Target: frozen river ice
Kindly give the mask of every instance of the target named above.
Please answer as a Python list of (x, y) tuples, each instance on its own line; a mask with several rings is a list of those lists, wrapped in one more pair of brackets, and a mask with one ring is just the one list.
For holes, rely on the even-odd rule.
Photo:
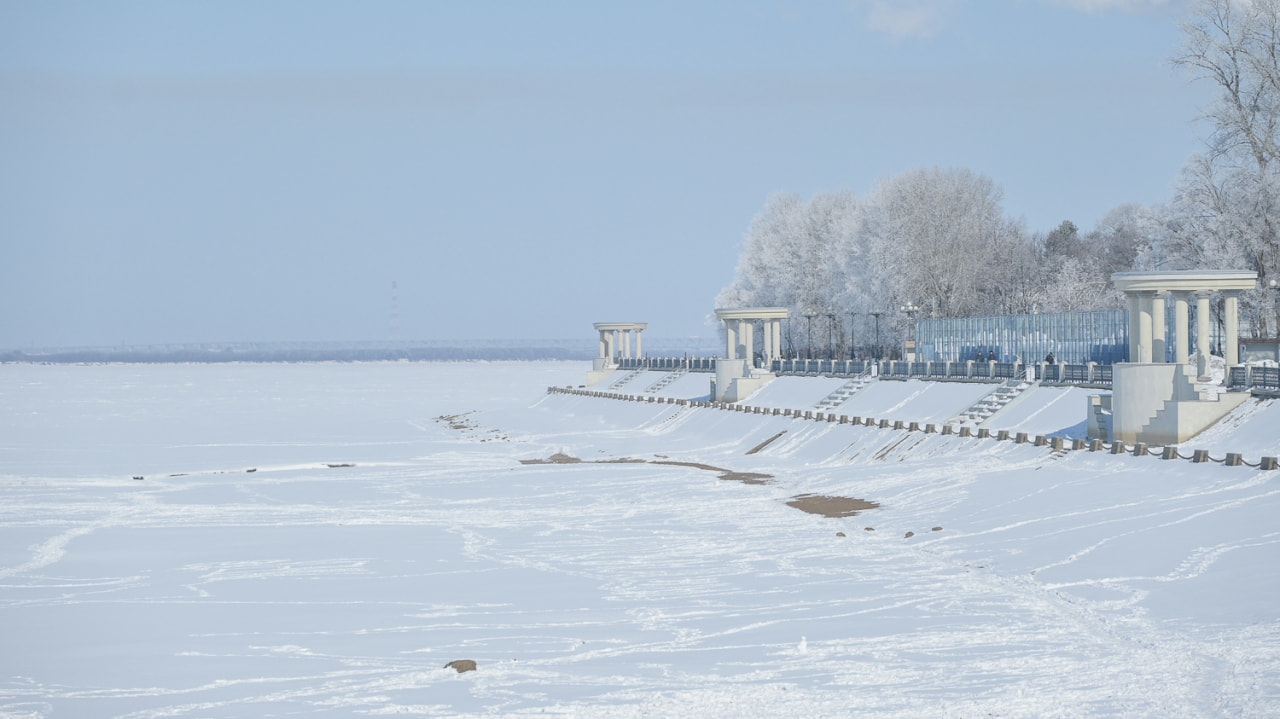
[[(1280, 496), (1277, 472), (1079, 452), (1054, 454), (1041, 447), (546, 393), (545, 387), (580, 383), (586, 363), (373, 363), (369, 364), (0, 366), (0, 716), (200, 716), (852, 716), (1280, 716)], [(804, 494), (865, 499), (881, 505), (842, 519), (805, 514), (786, 503)], [(1234, 426), (1259, 453), (1280, 454), (1280, 432), (1261, 429), (1273, 406), (1255, 402)], [(738, 482), (703, 466), (770, 476), (764, 483)], [(902, 398), (878, 397), (887, 406), (920, 400), (920, 389), (901, 382)], [(459, 674), (443, 665), (458, 658), (476, 660), (478, 670)], [(533, 463), (557, 454), (580, 459), (578, 463)]]

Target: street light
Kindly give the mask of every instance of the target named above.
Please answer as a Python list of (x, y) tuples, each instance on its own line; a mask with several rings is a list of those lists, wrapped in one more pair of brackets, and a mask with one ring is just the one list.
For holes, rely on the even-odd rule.
[(850, 315), (850, 354), (849, 359), (853, 360), (856, 359), (856, 320), (857, 312), (850, 311), (848, 314)]
[(827, 317), (829, 321), (828, 355), (828, 359), (834, 359), (835, 355), (834, 344), (834, 325), (835, 315), (833, 311), (828, 310)]
[(904, 345), (903, 360), (909, 360), (907, 349), (915, 349), (915, 335), (914, 328), (915, 316), (920, 308), (912, 303), (908, 302), (907, 304), (900, 307), (900, 310), (908, 316), (910, 327), (910, 339), (904, 340)]
[(1272, 301), (1274, 318), (1272, 336), (1280, 339), (1280, 307), (1276, 307), (1276, 301), (1277, 279), (1271, 279), (1268, 283), (1268, 287), (1271, 291), (1271, 297)]
[(867, 313), (875, 317), (875, 332), (874, 359), (879, 360), (880, 358), (880, 337), (879, 326), (880, 316), (885, 313), (881, 311), (874, 311)]

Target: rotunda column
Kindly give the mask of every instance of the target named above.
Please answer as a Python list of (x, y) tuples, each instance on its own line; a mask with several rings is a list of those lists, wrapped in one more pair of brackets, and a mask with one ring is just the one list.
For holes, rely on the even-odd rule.
[(1158, 291), (1152, 296), (1151, 305), (1152, 339), (1151, 344), (1151, 363), (1166, 363), (1166, 321), (1165, 292)]
[(1135, 293), (1138, 297), (1138, 341), (1137, 345), (1138, 355), (1135, 361), (1139, 363), (1152, 363), (1152, 301), (1154, 293), (1147, 291)]
[(1228, 290), (1223, 292), (1225, 299), (1225, 312), (1224, 325), (1225, 337), (1224, 356), (1227, 368), (1239, 364), (1239, 344), (1238, 309), (1239, 291)]
[(1197, 368), (1197, 380), (1202, 381), (1209, 381), (1210, 329), (1210, 291), (1202, 290), (1195, 292), (1197, 311), (1197, 322), (1196, 345), (1198, 355)]
[(1179, 364), (1187, 364), (1189, 360), (1189, 331), (1188, 293), (1184, 291), (1172, 292), (1175, 305), (1175, 320), (1174, 324), (1175, 340), (1175, 362)]
[(1139, 362), (1139, 317), (1141, 310), (1141, 299), (1137, 291), (1125, 291), (1128, 307), (1128, 323), (1129, 327), (1128, 338), (1128, 350), (1129, 362)]

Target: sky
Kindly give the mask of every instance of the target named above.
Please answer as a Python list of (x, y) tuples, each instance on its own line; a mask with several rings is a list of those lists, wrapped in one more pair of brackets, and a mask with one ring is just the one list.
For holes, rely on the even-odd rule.
[(0, 349), (220, 342), (594, 338), (593, 322), (649, 322), (647, 337), (709, 336), (715, 294), (732, 280), (745, 230), (771, 193), (872, 192), (879, 181), (919, 167), (964, 167), (989, 177), (1004, 190), (1004, 211), (1041, 233), (1068, 219), (1087, 230), (1118, 204), (1165, 202), (1185, 160), (1201, 148), (1205, 129), (1196, 119), (1212, 92), (1169, 65), (1188, 9), (1182, 0), (867, 0), (652, 2), (549, 0), (538, 2), (27, 2), (0, 0)]

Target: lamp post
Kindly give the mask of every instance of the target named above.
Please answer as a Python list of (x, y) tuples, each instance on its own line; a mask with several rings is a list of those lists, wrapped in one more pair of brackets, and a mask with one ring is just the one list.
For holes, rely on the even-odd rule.
[(849, 311), (850, 321), (850, 354), (849, 359), (852, 360), (856, 359), (856, 320), (857, 312)]
[[(908, 350), (915, 350), (915, 334), (914, 330), (915, 324), (915, 315), (919, 311), (919, 307), (910, 302), (900, 307), (900, 310), (907, 315), (909, 321), (910, 333), (910, 338), (904, 341), (904, 346), (903, 359), (911, 362), (914, 358), (908, 356)], [(914, 355), (914, 351), (909, 354)]]
[(885, 313), (881, 311), (874, 311), (867, 313), (875, 317), (875, 330), (874, 359), (879, 360), (880, 358), (880, 337), (879, 326), (880, 316)]
[(834, 325), (835, 315), (833, 311), (828, 310), (827, 316), (829, 329), (828, 346), (828, 359), (835, 359), (834, 333)]
[(1280, 339), (1280, 307), (1277, 307), (1276, 302), (1277, 279), (1271, 279), (1268, 283), (1268, 287), (1270, 291), (1272, 304), (1273, 316), (1273, 329), (1272, 336)]

